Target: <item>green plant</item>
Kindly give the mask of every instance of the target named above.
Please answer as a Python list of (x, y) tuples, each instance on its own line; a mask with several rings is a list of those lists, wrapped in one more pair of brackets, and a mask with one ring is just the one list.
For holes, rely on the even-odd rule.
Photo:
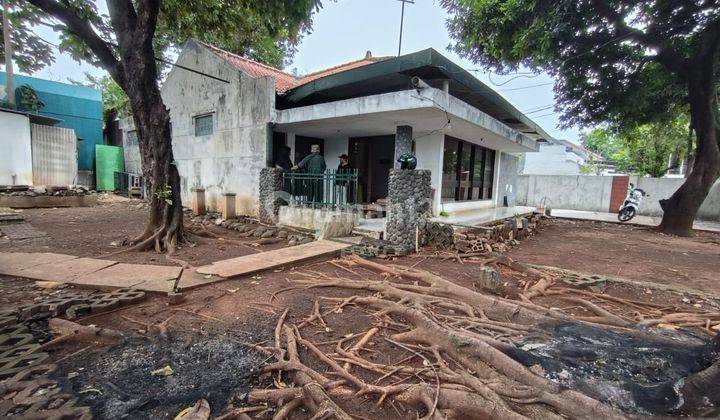
[(157, 199), (167, 204), (168, 205), (172, 205), (173, 203), (171, 196), (172, 198), (172, 189), (170, 185), (166, 185), (162, 188), (157, 190), (154, 195)]
[(36, 91), (29, 85), (25, 84), (17, 88), (18, 96), (18, 102), (19, 108), (25, 110), (34, 112), (38, 112), (45, 104), (39, 98)]
[(446, 211), (442, 211), (438, 214), (442, 217), (449, 217), (449, 213)]

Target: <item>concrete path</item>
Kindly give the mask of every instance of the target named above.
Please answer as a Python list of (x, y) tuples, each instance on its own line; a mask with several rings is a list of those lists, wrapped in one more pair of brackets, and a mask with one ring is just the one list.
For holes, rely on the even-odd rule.
[(190, 289), (234, 277), (253, 273), (318, 257), (336, 254), (352, 244), (321, 240), (298, 246), (278, 249), (221, 261), (193, 270), (184, 270), (180, 267), (170, 266), (120, 263), (116, 261), (79, 257), (64, 254), (50, 253), (0, 253), (0, 274), (39, 280), (67, 283), (85, 287), (101, 289), (134, 288), (149, 292), (167, 293), (175, 288), (179, 290)]
[[(552, 209), (551, 215), (554, 217), (570, 219), (587, 220), (599, 221), (613, 223), (620, 223), (617, 218), (617, 214), (611, 213), (584, 211), (557, 209)], [(627, 224), (646, 226), (658, 226), (662, 218), (637, 215), (629, 222), (624, 222)], [(706, 221), (694, 221), (693, 229), (698, 230), (720, 233), (720, 222)]]
[(308, 259), (337, 254), (342, 250), (351, 246), (350, 244), (327, 240), (320, 240), (297, 246), (278, 249), (216, 262), (210, 265), (198, 268), (196, 273), (227, 278), (250, 274), (279, 266), (297, 263)]
[(39, 280), (60, 282), (101, 289), (111, 289), (131, 287), (137, 288), (145, 291), (166, 293), (172, 290), (182, 271), (180, 267), (134, 264), (123, 264), (116, 261), (78, 257), (64, 254), (48, 253), (0, 253), (0, 274), (34, 279)]

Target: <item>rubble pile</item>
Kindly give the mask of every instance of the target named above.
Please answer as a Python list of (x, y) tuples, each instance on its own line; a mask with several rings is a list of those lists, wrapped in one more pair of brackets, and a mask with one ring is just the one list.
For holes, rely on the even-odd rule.
[(488, 226), (466, 227), (454, 227), (448, 224), (432, 222), (427, 224), (425, 239), (428, 245), (437, 249), (453, 249), (461, 253), (476, 253), (505, 252), (510, 247), (518, 245), (520, 240), (536, 234), (541, 226), (544, 217), (540, 214), (534, 214), (529, 217), (520, 217), (508, 219), (494, 225)]
[(29, 197), (48, 196), (82, 196), (96, 194), (96, 190), (91, 190), (82, 186), (72, 186), (70, 187), (36, 187), (21, 191), (19, 191), (9, 188), (0, 191), (0, 196), (25, 196)]
[(242, 215), (232, 219), (222, 219), (221, 215), (217, 213), (206, 213), (205, 215), (193, 216), (191, 222), (203, 225), (212, 224), (239, 232), (241, 237), (252, 238), (257, 238), (260, 244), (268, 244), (286, 242), (288, 246), (293, 246), (308, 243), (314, 241), (314, 237), (309, 233), (304, 233), (262, 223), (256, 219)]

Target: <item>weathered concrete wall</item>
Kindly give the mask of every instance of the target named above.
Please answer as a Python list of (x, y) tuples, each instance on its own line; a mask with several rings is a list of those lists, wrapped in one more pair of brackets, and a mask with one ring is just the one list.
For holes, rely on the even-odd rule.
[(320, 233), (328, 229), (328, 225), (332, 223), (334, 232), (338, 232), (338, 226), (342, 227), (343, 234), (335, 236), (346, 236), (350, 234), (353, 228), (359, 224), (360, 217), (360, 213), (352, 212), (344, 212), (320, 209), (290, 206), (281, 206), (279, 209), (278, 224), (281, 225), (294, 227), (316, 231)]
[[(174, 156), (181, 176), (183, 201), (190, 202), (190, 188), (200, 187), (205, 189), (208, 209), (216, 211), (219, 207), (221, 193), (236, 193), (236, 209), (239, 214), (258, 215), (258, 191), (260, 170), (266, 166), (266, 148), (269, 124), (274, 114), (274, 80), (268, 77), (254, 78), (240, 71), (206, 48), (190, 40), (177, 60), (178, 64), (229, 81), (225, 83), (174, 66), (162, 87), (163, 99), (171, 115)], [(211, 135), (195, 136), (194, 116), (213, 114), (213, 131)], [(128, 123), (123, 123), (124, 133), (128, 128)]]
[(0, 185), (33, 185), (33, 176), (30, 121), (27, 116), (9, 112), (0, 112), (0, 126), (2, 129), (2, 135), (0, 135), (0, 150), (2, 150), (2, 158), (0, 158)]
[[(609, 212), (612, 177), (606, 176), (523, 175), (518, 177), (517, 192), (518, 205), (537, 206), (543, 197), (547, 197), (547, 206), (553, 208), (605, 212)], [(630, 176), (629, 182), (646, 191), (650, 195), (642, 202), (639, 214), (649, 216), (658, 216), (663, 215), (658, 200), (670, 197), (685, 180), (681, 178), (654, 178)], [(715, 183), (698, 213), (698, 219), (705, 220), (720, 220), (720, 181)]]
[(517, 177), (517, 190), (516, 199), (518, 205), (538, 206), (543, 198), (547, 198), (546, 206), (553, 208), (605, 212), (609, 210), (612, 177), (582, 176), (540, 175), (525, 175)]
[(404, 247), (408, 251), (415, 251), (417, 230), (424, 230), (427, 219), (430, 215), (430, 196), (431, 174), (428, 170), (407, 170), (391, 169), (389, 177), (388, 206), (388, 214), (386, 224), (386, 239), (392, 244)]
[[(498, 152), (498, 164), (496, 168), (497, 186), (495, 190), (495, 202), (497, 206), (503, 206), (506, 198), (508, 206), (515, 206), (517, 202), (517, 180), (519, 168), (519, 157), (515, 155), (501, 152)], [(526, 156), (534, 154), (529, 152)]]
[(431, 211), (433, 215), (438, 215), (441, 210), (441, 192), (442, 170), (443, 159), (444, 137), (444, 133), (435, 133), (435, 134), (419, 136), (416, 139), (415, 151), (417, 160), (417, 169), (426, 170), (430, 172), (431, 182), (431, 187), (434, 191), (432, 202)]

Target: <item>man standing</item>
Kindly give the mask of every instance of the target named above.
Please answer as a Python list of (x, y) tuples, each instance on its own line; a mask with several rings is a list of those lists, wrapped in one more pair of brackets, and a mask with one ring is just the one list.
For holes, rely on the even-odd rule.
[(324, 194), (323, 178), (322, 175), (326, 169), (326, 163), (323, 157), (320, 153), (320, 146), (314, 143), (311, 147), (311, 153), (300, 161), (293, 169), (297, 170), (299, 169), (309, 174), (310, 179), (306, 183), (306, 192), (305, 194), (313, 204), (319, 204), (323, 202)]
[(339, 156), (340, 161), (336, 173), (338, 177), (336, 183), (341, 189), (345, 189), (345, 197), (346, 199), (345, 204), (355, 204), (355, 183), (350, 179), (352, 175), (356, 173), (355, 168), (350, 163), (348, 154), (343, 154)]

